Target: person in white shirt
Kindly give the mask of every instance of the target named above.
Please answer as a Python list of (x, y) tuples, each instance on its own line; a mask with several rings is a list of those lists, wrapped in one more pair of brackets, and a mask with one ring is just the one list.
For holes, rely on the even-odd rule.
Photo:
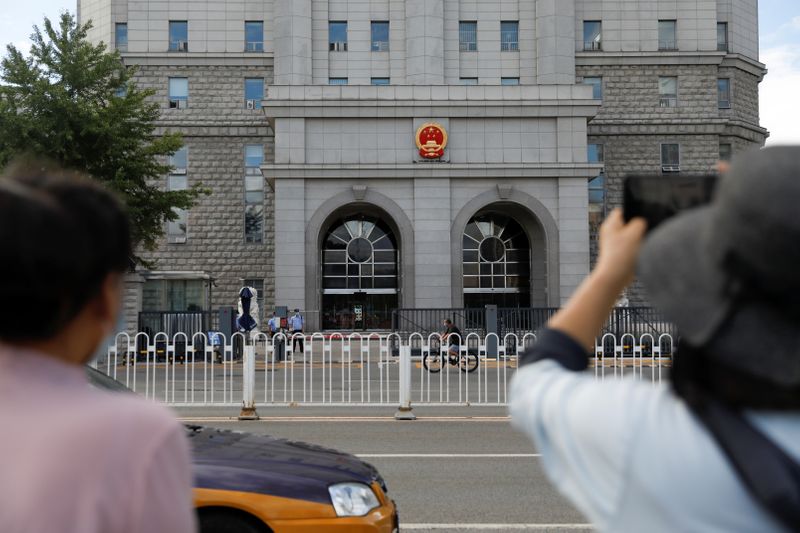
[[(603, 532), (769, 532), (800, 531), (800, 279), (800, 178), (800, 147), (779, 147), (748, 153), (734, 161), (728, 173), (722, 176), (712, 203), (677, 216), (654, 229), (643, 244), (646, 223), (639, 218), (626, 223), (617, 209), (601, 227), (597, 266), (564, 307), (551, 320), (532, 349), (522, 355), (509, 397), (513, 424), (534, 439), (549, 479)], [(670, 384), (656, 385), (630, 379), (597, 381), (584, 372), (594, 341), (620, 292), (634, 280), (636, 263), (650, 298), (678, 327), (681, 337)]]

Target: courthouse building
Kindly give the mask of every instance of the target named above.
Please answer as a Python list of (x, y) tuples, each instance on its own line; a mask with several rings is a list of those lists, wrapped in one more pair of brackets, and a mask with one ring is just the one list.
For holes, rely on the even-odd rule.
[(130, 277), (126, 304), (129, 328), (135, 328), (138, 311), (201, 311), (233, 304), (243, 283), (259, 289), (262, 309), (302, 308), (312, 329), (386, 329), (395, 308), (526, 307), (559, 306), (589, 271), (594, 249), (593, 227), (605, 211), (621, 202), (621, 178), (628, 173), (709, 173), (719, 159), (764, 142), (766, 135), (758, 120), (758, 85), (766, 71), (758, 59), (757, 0), (79, 0), (79, 20), (94, 22), (90, 37), (119, 50), (127, 65), (136, 65), (138, 86), (155, 89), (154, 100), (163, 108), (158, 129), (183, 132), (185, 147), (172, 158), (175, 171), (162, 179), (164, 188), (181, 189), (200, 182), (213, 192), (168, 226), (157, 252), (142, 254), (157, 266)]

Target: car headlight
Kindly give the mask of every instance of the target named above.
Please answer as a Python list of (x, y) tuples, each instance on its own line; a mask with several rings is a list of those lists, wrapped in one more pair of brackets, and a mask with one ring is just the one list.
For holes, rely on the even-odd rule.
[(358, 483), (342, 483), (328, 487), (334, 508), (338, 516), (342, 517), (351, 516), (364, 516), (372, 510), (380, 506), (378, 499), (371, 488), (366, 485)]

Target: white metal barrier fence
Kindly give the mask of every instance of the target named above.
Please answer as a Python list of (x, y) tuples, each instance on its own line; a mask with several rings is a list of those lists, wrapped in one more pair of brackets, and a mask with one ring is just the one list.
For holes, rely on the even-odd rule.
[[(131, 389), (151, 399), (178, 406), (199, 405), (257, 406), (280, 405), (361, 405), (368, 406), (414, 404), (449, 405), (506, 405), (508, 400), (508, 385), (518, 365), (518, 355), (536, 341), (535, 335), (527, 333), (524, 337), (470, 334), (455, 342), (443, 343), (438, 335), (413, 334), (403, 340), (398, 334), (275, 335), (272, 339), (261, 333), (248, 338), (238, 332), (229, 339), (219, 336), (175, 334), (172, 338), (163, 333), (150, 336), (141, 333), (132, 337), (122, 332), (95, 366)], [(673, 339), (668, 335), (638, 337), (627, 334), (618, 338), (608, 334), (597, 340), (592, 372), (597, 379), (636, 379), (659, 382), (672, 361)], [(458, 356), (448, 351), (456, 344)]]

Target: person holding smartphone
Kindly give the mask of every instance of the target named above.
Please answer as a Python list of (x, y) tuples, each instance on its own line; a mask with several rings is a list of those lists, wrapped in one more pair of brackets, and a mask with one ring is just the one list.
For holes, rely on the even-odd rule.
[[(612, 212), (600, 230), (600, 250), (596, 266), (563, 309), (553, 316), (533, 347), (523, 354), (509, 394), (513, 424), (534, 439), (550, 480), (603, 532), (745, 531), (762, 532), (800, 531), (800, 465), (800, 244), (800, 147), (777, 147), (742, 154), (720, 180), (711, 204), (690, 209), (662, 223), (644, 239), (647, 224), (639, 217), (625, 223), (620, 209)], [(637, 266), (650, 299), (677, 325), (680, 337), (670, 383), (656, 385), (633, 380), (597, 381), (585, 372), (595, 339), (621, 291), (633, 281)]]

